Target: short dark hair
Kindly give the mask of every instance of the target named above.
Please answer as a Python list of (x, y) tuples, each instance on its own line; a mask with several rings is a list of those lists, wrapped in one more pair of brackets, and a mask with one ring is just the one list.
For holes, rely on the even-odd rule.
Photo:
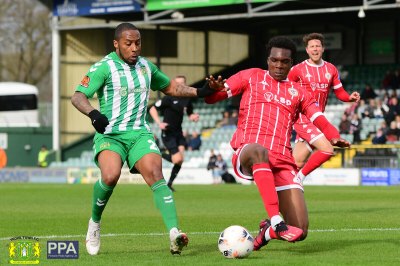
[(271, 50), (273, 47), (287, 49), (291, 51), (291, 58), (294, 59), (296, 52), (296, 46), (293, 40), (285, 36), (274, 36), (276, 37), (271, 38), (267, 44), (266, 46), (267, 54), (268, 58), (270, 56)]
[(309, 41), (312, 40), (320, 40), (322, 46), (324, 46), (324, 38), (323, 34), (319, 33), (309, 33), (311, 34), (304, 35), (303, 38), (303, 42), (306, 48), (307, 46)]
[(129, 30), (138, 30), (138, 28), (132, 24), (130, 23), (120, 23), (115, 29), (114, 36), (114, 40), (118, 40), (117, 41), (121, 38), (122, 34), (122, 32)]

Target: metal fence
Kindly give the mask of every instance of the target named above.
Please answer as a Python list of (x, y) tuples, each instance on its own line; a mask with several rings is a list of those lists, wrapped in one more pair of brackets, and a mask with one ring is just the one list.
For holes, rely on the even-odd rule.
[(354, 145), (349, 149), (337, 149), (336, 152), (341, 154), (342, 162), (342, 167), (347, 168), (399, 168), (400, 162), (400, 144), (395, 144), (379, 145), (370, 144), (366, 145)]

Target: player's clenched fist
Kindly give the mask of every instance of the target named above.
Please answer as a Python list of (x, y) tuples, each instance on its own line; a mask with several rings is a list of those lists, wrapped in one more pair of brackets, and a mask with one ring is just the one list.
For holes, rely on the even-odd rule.
[(97, 132), (103, 134), (105, 131), (105, 129), (109, 123), (109, 121), (107, 117), (103, 114), (99, 112), (99, 111), (95, 109), (96, 110), (91, 111), (88, 115), (90, 118), (92, 122), (93, 127), (95, 128)]

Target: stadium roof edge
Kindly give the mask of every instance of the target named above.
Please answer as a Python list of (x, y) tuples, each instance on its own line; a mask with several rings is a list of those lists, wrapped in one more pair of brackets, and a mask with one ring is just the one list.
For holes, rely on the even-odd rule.
[[(329, 1), (329, 3), (319, 4), (313, 4), (308, 1), (295, 1), (273, 2), (262, 4), (255, 4), (248, 3), (245, 5), (240, 4), (221, 7), (213, 7), (194, 8), (178, 10), (173, 9), (154, 12), (149, 12), (145, 10), (141, 12), (118, 14), (118, 16), (103, 15), (90, 17), (104, 20), (103, 23), (76, 25), (68, 25), (70, 21), (75, 19), (75, 17), (60, 17), (56, 25), (52, 25), (58, 30), (75, 30), (99, 28), (114, 28), (122, 21), (132, 22), (136, 25), (183, 25), (192, 23), (239, 19), (246, 19), (268, 17), (303, 15), (308, 15), (347, 12), (357, 12), (362, 8), (367, 11), (400, 8), (400, 1), (390, 0), (349, 0), (345, 4), (340, 1)], [(172, 18), (170, 14), (177, 11), (182, 12), (185, 16), (177, 18)], [(49, 2), (44, 0), (40, 1)]]

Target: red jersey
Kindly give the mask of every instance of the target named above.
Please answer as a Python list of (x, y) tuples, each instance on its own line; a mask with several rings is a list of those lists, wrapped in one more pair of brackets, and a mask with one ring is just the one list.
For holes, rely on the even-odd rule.
[(318, 102), (320, 107), (324, 112), (327, 102), (331, 87), (335, 90), (343, 87), (341, 82), (339, 73), (336, 67), (332, 64), (328, 62), (324, 61), (319, 65), (314, 65), (306, 60), (294, 66), (289, 73), (288, 78), (291, 81), (297, 82), (301, 84), (305, 89), (311, 93)]
[(231, 89), (228, 93), (229, 97), (242, 94), (242, 98), (240, 104), (237, 129), (234, 134), (230, 142), (233, 149), (235, 150), (243, 144), (250, 143), (257, 143), (263, 146), (267, 149), (280, 153), (287, 156), (291, 156), (291, 148), (290, 141), (292, 130), (292, 126), (297, 119), (300, 112), (304, 113), (312, 122), (317, 117), (322, 114), (318, 107), (315, 99), (297, 83), (287, 80), (278, 82), (270, 76), (268, 71), (256, 68), (252, 68), (238, 72), (227, 80), (226, 85)]

